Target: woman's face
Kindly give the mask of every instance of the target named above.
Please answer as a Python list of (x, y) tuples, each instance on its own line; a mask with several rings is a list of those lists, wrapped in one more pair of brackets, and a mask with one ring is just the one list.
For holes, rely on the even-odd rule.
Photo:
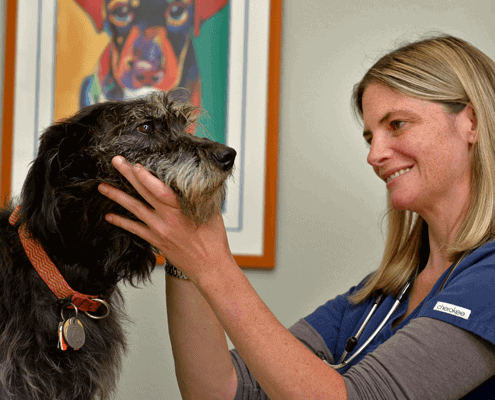
[(471, 185), (472, 144), (476, 141), (476, 119), (472, 107), (467, 106), (458, 114), (447, 114), (439, 104), (410, 97), (399, 93), (382, 84), (372, 83), (364, 90), (363, 99), (364, 139), (370, 144), (370, 150), (367, 160), (377, 174), (386, 184), (394, 209), (415, 211), (428, 220), (428, 216), (453, 211), (460, 205), (462, 207), (468, 199)]

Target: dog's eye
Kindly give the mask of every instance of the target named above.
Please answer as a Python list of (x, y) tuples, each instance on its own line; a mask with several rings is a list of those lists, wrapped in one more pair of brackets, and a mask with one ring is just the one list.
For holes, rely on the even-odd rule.
[(110, 13), (109, 18), (110, 22), (118, 27), (124, 27), (131, 23), (134, 18), (134, 14), (128, 6), (123, 6), (117, 3), (109, 9)]
[(181, 2), (175, 2), (169, 6), (165, 13), (165, 17), (167, 25), (171, 28), (179, 28), (186, 24), (189, 18), (189, 6)]
[(148, 123), (146, 123), (139, 125), (137, 128), (137, 130), (141, 132), (141, 133), (150, 134), (153, 132), (153, 127), (152, 125)]

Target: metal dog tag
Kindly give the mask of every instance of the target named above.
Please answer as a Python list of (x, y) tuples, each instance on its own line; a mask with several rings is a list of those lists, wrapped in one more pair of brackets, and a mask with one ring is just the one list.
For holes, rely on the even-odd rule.
[(58, 337), (57, 348), (63, 351), (66, 351), (67, 349), (67, 343), (65, 339), (63, 333), (63, 329), (64, 323), (63, 321), (59, 323), (58, 332)]
[(69, 346), (75, 350), (79, 350), (83, 346), (85, 342), (85, 333), (84, 328), (81, 322), (77, 318), (73, 317), (65, 321), (63, 329), (63, 335), (65, 339)]

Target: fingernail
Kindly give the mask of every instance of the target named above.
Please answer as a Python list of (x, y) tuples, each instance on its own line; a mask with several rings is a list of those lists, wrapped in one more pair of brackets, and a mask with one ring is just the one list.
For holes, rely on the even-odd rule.
[(112, 159), (113, 166), (114, 165), (116, 167), (120, 166), (124, 161), (123, 157), (119, 156), (117, 156)]
[(108, 192), (108, 188), (105, 184), (101, 184), (98, 186), (98, 190), (103, 194), (107, 194)]
[(106, 215), (105, 218), (106, 221), (110, 223), (114, 222), (113, 221), (113, 217), (110, 215)]

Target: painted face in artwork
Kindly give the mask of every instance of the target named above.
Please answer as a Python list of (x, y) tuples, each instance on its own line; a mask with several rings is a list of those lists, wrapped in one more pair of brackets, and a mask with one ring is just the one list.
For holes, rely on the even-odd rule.
[(75, 0), (89, 14), (99, 31), (105, 31), (111, 36), (111, 41), (100, 57), (94, 73), (86, 78), (82, 85), (80, 95), (80, 107), (106, 100), (119, 100), (139, 96), (151, 90), (168, 91), (177, 87), (186, 88), (191, 95), (190, 101), (199, 107), (201, 100), (201, 79), (191, 35), (199, 36), (201, 23), (212, 16), (227, 4), (228, 0), (89, 0)]

